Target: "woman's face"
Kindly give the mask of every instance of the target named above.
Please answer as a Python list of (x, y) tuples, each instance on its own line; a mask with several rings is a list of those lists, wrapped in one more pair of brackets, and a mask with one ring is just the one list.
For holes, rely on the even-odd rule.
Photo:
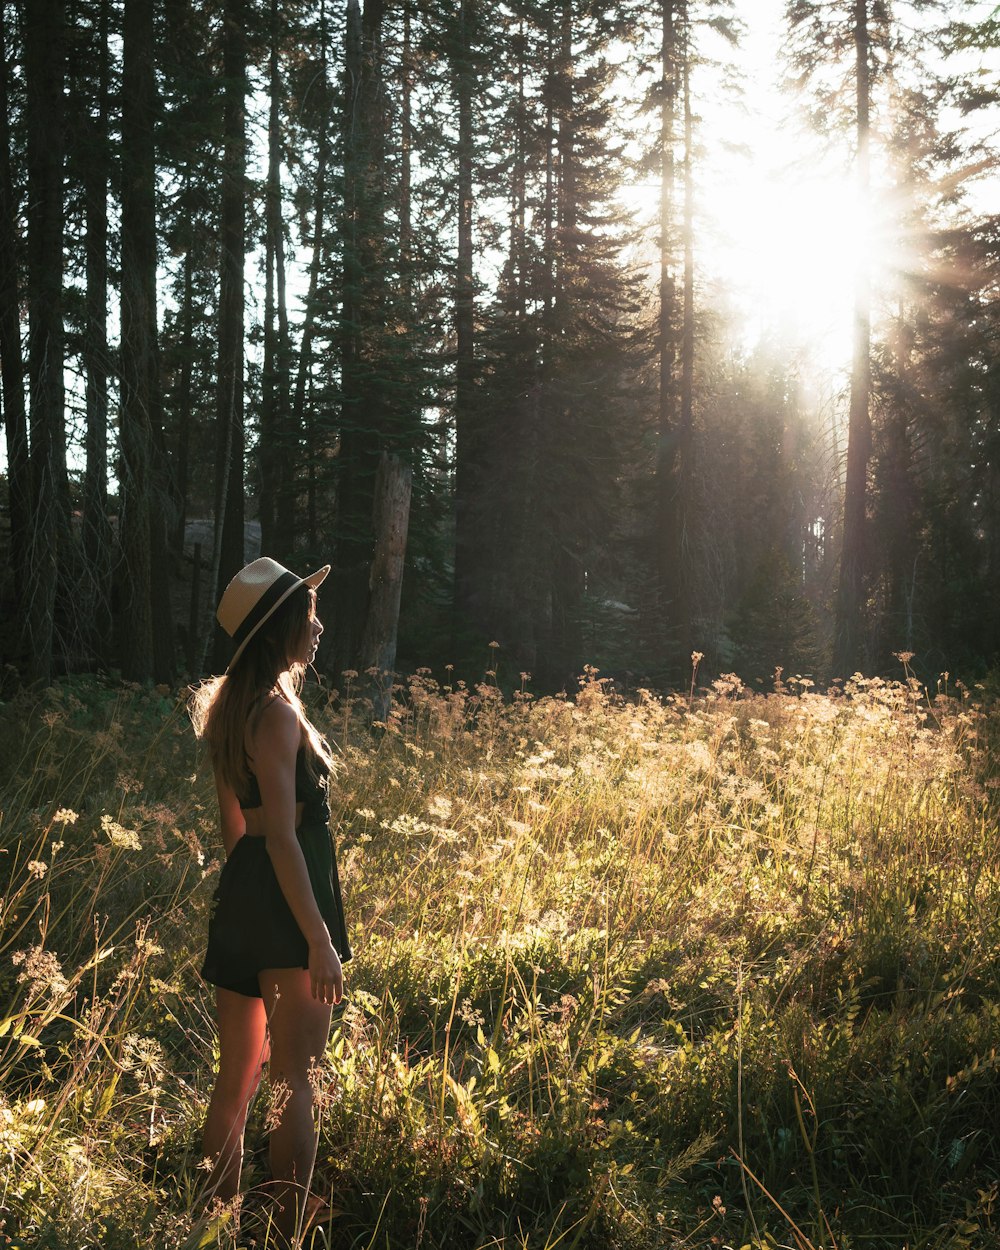
[(324, 628), (316, 612), (315, 601), (310, 606), (310, 614), (304, 646), (304, 652), (300, 658), (304, 664), (308, 665), (315, 661), (319, 640)]

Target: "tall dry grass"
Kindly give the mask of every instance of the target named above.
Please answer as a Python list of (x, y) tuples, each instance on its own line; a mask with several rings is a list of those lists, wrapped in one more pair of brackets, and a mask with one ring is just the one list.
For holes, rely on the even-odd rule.
[[(1000, 852), (997, 845), (996, 719), (967, 691), (859, 678), (831, 694), (789, 681), (765, 698), (728, 677), (684, 697), (623, 699), (591, 669), (572, 698), (505, 697), (489, 682), (472, 689), (417, 672), (398, 693), (388, 724), (371, 733), (349, 687), (337, 703), (314, 691), (314, 715), (343, 751), (332, 806), (357, 958), (348, 966), (348, 999), (315, 1080), (322, 1142), (316, 1183), (338, 1212), (314, 1237), (316, 1247), (763, 1247), (953, 1247), (998, 1244), (997, 1047), (1000, 1036)], [(212, 791), (178, 699), (87, 678), (0, 708), (0, 969), (5, 1007), (0, 1010), (0, 1246), (178, 1247), (248, 1245), (260, 1232), (268, 1090), (258, 1096), (244, 1210), (202, 1210), (199, 1138), (215, 1050), (209, 996), (196, 975), (218, 862)]]

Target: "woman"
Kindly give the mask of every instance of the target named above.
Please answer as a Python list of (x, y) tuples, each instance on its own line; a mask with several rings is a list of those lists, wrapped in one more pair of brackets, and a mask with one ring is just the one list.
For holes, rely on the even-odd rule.
[(269, 1142), (278, 1234), (292, 1242), (303, 1219), (317, 1145), (309, 1071), (326, 1051), (332, 1005), (343, 998), (343, 965), (351, 956), (329, 823), (327, 792), (331, 750), (307, 719), (299, 695), (305, 667), (313, 661), (323, 628), (316, 614), (316, 589), (329, 572), (329, 565), (302, 579), (267, 557), (248, 564), (225, 588), (217, 618), (237, 646), (226, 675), (200, 687), (191, 706), (196, 733), (207, 740), (214, 770), (226, 860), (218, 883), (202, 975), (215, 986), (221, 1060), (205, 1126), (204, 1151), (212, 1163), (211, 1194), (226, 1201), (239, 1192), (246, 1114), (268, 1057), (277, 1118)]

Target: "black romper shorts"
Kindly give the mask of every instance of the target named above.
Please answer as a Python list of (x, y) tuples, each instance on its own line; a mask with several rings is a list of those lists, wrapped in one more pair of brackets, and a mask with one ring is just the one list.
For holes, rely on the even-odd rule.
[[(264, 968), (308, 968), (308, 945), (281, 890), (269, 857), (264, 836), (243, 835), (237, 842), (221, 871), (209, 925), (207, 950), (201, 973), (207, 982), (249, 997), (262, 997), (257, 976)], [(309, 776), (303, 747), (296, 756), (296, 800), (304, 805), (297, 834), (316, 901), (342, 964), (353, 958), (346, 927), (334, 845), (329, 824), (328, 773), (325, 769), (318, 782)], [(256, 778), (252, 774), (247, 794), (238, 796), (243, 811), (261, 807), (261, 796)]]

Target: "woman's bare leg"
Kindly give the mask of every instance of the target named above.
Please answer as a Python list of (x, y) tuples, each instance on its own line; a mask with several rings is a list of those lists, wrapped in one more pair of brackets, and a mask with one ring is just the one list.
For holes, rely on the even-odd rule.
[(311, 997), (309, 973), (303, 969), (271, 969), (259, 973), (259, 979), (269, 1025), (271, 1044), (270, 1080), (281, 1112), (270, 1136), (270, 1161), (276, 1192), (276, 1226), (281, 1236), (291, 1243), (298, 1228), (314, 1165), (317, 1146), (317, 1131), (313, 1114), (313, 1093), (310, 1081), (310, 1070), (324, 1055), (330, 1029), (331, 1007)]
[(213, 1161), (207, 1192), (209, 1199), (217, 1197), (227, 1202), (238, 1193), (242, 1166), (244, 1131), (249, 1105), (260, 1082), (261, 1070), (268, 1057), (267, 1024), (264, 1002), (220, 988), (216, 993), (216, 1007), (220, 1046), (220, 1064), (205, 1123), (203, 1145), (205, 1155)]

